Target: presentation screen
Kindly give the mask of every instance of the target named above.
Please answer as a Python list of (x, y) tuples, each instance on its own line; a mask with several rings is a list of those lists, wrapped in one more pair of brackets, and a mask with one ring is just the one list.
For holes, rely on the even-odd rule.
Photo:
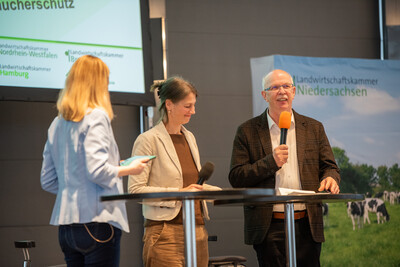
[(110, 70), (109, 90), (113, 104), (144, 105), (154, 105), (153, 95), (147, 91), (152, 81), (150, 36), (148, 4), (146, 0), (34, 0), (1, 0), (0, 5), (0, 87), (2, 100), (52, 101), (56, 101), (59, 90), (63, 88), (67, 74), (72, 65), (80, 56), (88, 54), (101, 58), (108, 66)]

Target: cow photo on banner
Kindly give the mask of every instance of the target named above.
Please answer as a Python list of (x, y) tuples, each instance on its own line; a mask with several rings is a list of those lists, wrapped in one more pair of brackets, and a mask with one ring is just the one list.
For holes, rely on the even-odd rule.
[[(267, 109), (267, 104), (260, 95), (263, 88), (262, 80), (265, 75), (275, 69), (281, 69), (291, 74), (296, 91), (292, 109), (301, 114), (316, 119), (323, 123), (327, 135), (341, 174), (340, 193), (352, 193), (365, 194), (366, 199), (360, 202), (338, 203), (329, 203), (329, 225), (325, 215), (326, 241), (323, 245), (321, 260), (323, 266), (351, 265), (372, 266), (379, 263), (380, 266), (396, 266), (400, 261), (398, 250), (400, 246), (397, 239), (378, 239), (376, 233), (387, 236), (398, 236), (397, 226), (400, 221), (400, 122), (400, 60), (376, 60), (370, 59), (305, 57), (278, 55), (268, 56), (250, 59), (252, 83), (253, 116), (258, 116)], [(340, 244), (352, 244), (352, 255)], [(334, 255), (340, 255), (341, 261)], [(362, 242), (362, 246), (354, 245)]]

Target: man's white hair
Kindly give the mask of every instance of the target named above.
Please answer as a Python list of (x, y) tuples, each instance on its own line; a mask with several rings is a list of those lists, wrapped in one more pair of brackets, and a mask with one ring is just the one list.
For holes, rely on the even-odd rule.
[(265, 89), (265, 84), (269, 78), (270, 75), (275, 71), (281, 71), (285, 72), (289, 74), (291, 78), (291, 82), (293, 85), (294, 81), (293, 83), (293, 78), (290, 73), (287, 72), (279, 69), (275, 69), (271, 71), (264, 76), (262, 80), (262, 90), (263, 92), (266, 88)]

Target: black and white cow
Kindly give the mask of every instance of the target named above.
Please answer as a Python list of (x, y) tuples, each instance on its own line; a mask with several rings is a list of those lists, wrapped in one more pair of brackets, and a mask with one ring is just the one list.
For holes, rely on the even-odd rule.
[[(384, 192), (379, 192), (377, 193), (376, 193), (374, 197), (377, 198), (382, 198), (384, 196)], [(367, 196), (365, 197), (369, 197), (371, 196)]]
[(382, 223), (386, 221), (386, 222), (389, 221), (390, 217), (386, 209), (386, 208), (385, 204), (383, 200), (378, 198), (367, 198), (363, 201), (365, 202), (364, 211), (364, 225), (367, 220), (370, 225), (370, 220), (368, 215), (369, 211), (377, 214), (377, 219), (378, 225), (382, 220)]
[(396, 203), (399, 203), (400, 192), (390, 192), (389, 195), (389, 201), (391, 205), (392, 203), (392, 205)]
[(389, 193), (386, 189), (383, 193), (383, 200), (385, 201), (389, 201)]
[(348, 216), (352, 219), (353, 229), (354, 231), (355, 229), (356, 224), (357, 222), (358, 228), (363, 228), (363, 220), (361, 219), (364, 215), (364, 205), (365, 205), (364, 201), (360, 201), (358, 202), (348, 202), (347, 205), (347, 210)]

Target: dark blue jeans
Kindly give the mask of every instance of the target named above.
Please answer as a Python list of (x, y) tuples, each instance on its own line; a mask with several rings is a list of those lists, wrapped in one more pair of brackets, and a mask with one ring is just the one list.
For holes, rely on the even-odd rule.
[[(112, 226), (114, 230), (114, 236), (110, 241), (103, 243), (98, 242), (91, 237), (85, 228), (83, 224), (73, 224), (69, 225), (59, 225), (59, 242), (64, 255), (68, 267), (87, 267), (92, 266), (101, 267), (99, 266), (108, 267), (115, 267), (119, 266), (120, 250), (121, 230)], [(107, 240), (112, 234), (112, 232), (109, 224), (105, 223), (87, 223), (86, 225), (93, 236), (94, 237), (99, 240)]]

